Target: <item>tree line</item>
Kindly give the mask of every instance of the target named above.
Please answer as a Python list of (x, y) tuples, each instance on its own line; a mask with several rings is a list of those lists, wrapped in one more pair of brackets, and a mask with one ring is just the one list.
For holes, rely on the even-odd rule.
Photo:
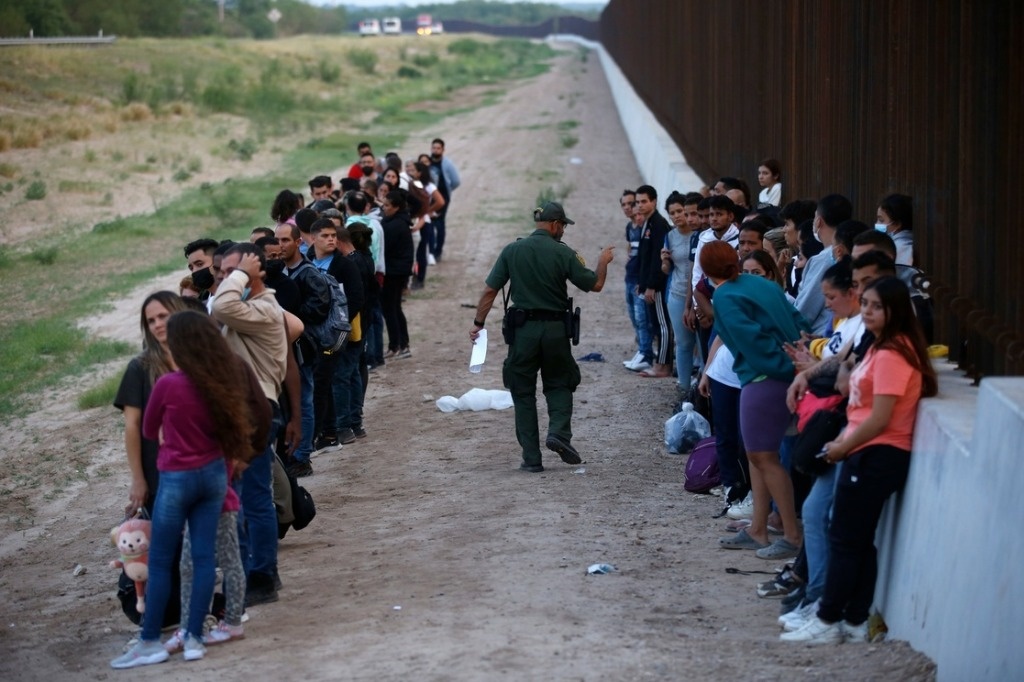
[[(600, 11), (569, 12), (563, 7), (549, 3), (503, 3), (484, 0), (465, 0), (452, 4), (428, 4), (415, 7), (384, 7), (350, 12), (343, 7), (318, 7), (299, 0), (225, 0), (222, 13), (217, 0), (0, 0), (0, 37), (27, 36), (31, 30), (36, 37), (104, 34), (122, 36), (182, 37), (216, 35), (231, 37), (267, 38), (300, 34), (337, 34), (352, 30), (355, 22), (365, 17), (398, 16), (413, 25), (418, 14), (429, 13), (436, 20), (463, 20), (499, 26), (536, 24), (551, 18), (570, 13), (597, 20)], [(274, 8), (281, 14), (276, 26), (267, 16)]]
[[(31, 30), (36, 37), (80, 35), (94, 35), (102, 30), (105, 35), (125, 36), (182, 37), (216, 35), (231, 37), (267, 38), (305, 33), (332, 34), (349, 30), (349, 18), (344, 7), (318, 7), (296, 0), (224, 0), (223, 16), (216, 0), (0, 0), (0, 37), (26, 36)], [(267, 17), (273, 7), (282, 15), (276, 25)]]

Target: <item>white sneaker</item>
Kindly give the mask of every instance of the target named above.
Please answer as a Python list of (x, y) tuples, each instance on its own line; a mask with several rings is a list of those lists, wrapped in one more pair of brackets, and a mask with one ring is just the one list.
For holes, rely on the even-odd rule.
[(869, 633), (867, 620), (859, 625), (853, 625), (848, 622), (844, 621), (841, 625), (844, 641), (851, 643), (865, 643), (869, 642)]
[(843, 632), (839, 623), (825, 623), (815, 615), (808, 619), (800, 629), (792, 632), (786, 632), (780, 635), (780, 640), (790, 642), (800, 642), (810, 644), (837, 644), (843, 642)]
[(800, 629), (808, 620), (816, 615), (819, 604), (816, 600), (815, 602), (804, 604), (786, 614), (779, 617), (778, 621), (786, 632), (793, 632)]
[(111, 661), (111, 667), (115, 669), (124, 669), (160, 663), (168, 660), (169, 654), (158, 640), (154, 641), (147, 641), (139, 640), (123, 655)]
[(747, 496), (741, 501), (732, 503), (727, 512), (728, 518), (736, 520), (745, 519), (750, 519), (753, 515), (753, 509), (754, 505), (753, 501), (752, 492), (749, 492)]
[(427, 261), (428, 265), (436, 265), (437, 262), (435, 256), (431, 253), (428, 252), (427, 257)]
[(191, 633), (187, 633), (184, 640), (184, 647), (183, 656), (185, 661), (194, 661), (202, 659), (206, 652), (205, 647), (201, 641), (194, 637)]
[(210, 630), (205, 638), (207, 645), (213, 645), (244, 638), (244, 630), (242, 625), (233, 626), (224, 621), (220, 621), (218, 625)]
[(634, 364), (643, 360), (643, 354), (639, 351), (629, 360), (623, 361), (623, 365), (627, 368)]
[(637, 362), (632, 363), (626, 366), (626, 369), (636, 372), (651, 368), (652, 367), (651, 363), (647, 361), (643, 358), (642, 358)]
[(170, 654), (174, 654), (183, 650), (184, 646), (184, 641), (186, 633), (185, 629), (179, 629), (174, 632), (172, 636), (166, 640), (163, 644), (164, 649)]

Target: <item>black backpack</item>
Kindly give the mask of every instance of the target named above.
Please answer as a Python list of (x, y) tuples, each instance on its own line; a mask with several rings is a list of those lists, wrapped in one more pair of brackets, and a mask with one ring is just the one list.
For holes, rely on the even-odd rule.
[(310, 261), (305, 261), (295, 272), (308, 265), (317, 275), (326, 279), (330, 296), (330, 304), (327, 317), (323, 322), (306, 324), (304, 334), (319, 352), (335, 352), (341, 348), (345, 342), (351, 329), (351, 324), (348, 317), (348, 301), (343, 287), (331, 274), (320, 271)]
[[(299, 485), (296, 478), (288, 474), (279, 457), (275, 457), (274, 468), (275, 485), (274, 490), (274, 500), (278, 515), (278, 539), (283, 539), (291, 527), (297, 530), (303, 530), (312, 521), (316, 514), (315, 504), (310, 493), (303, 487)], [(288, 485), (283, 485), (286, 479)]]

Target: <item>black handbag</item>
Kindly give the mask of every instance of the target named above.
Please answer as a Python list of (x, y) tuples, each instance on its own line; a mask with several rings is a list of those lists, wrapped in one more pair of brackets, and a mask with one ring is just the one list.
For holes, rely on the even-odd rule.
[(792, 464), (800, 472), (810, 476), (819, 476), (828, 472), (832, 465), (819, 455), (824, 445), (836, 439), (847, 424), (845, 410), (818, 410), (812, 415), (799, 435), (793, 447), (792, 453)]

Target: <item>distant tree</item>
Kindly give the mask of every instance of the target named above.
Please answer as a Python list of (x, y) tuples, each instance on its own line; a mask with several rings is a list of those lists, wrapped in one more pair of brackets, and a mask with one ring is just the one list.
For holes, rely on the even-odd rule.
[(237, 13), (239, 20), (249, 31), (252, 37), (259, 39), (273, 38), (275, 29), (273, 24), (267, 17), (272, 5), (269, 0), (237, 0)]
[(31, 29), (36, 37), (45, 37), (75, 34), (76, 28), (60, 0), (0, 0), (0, 34), (25, 36)]

